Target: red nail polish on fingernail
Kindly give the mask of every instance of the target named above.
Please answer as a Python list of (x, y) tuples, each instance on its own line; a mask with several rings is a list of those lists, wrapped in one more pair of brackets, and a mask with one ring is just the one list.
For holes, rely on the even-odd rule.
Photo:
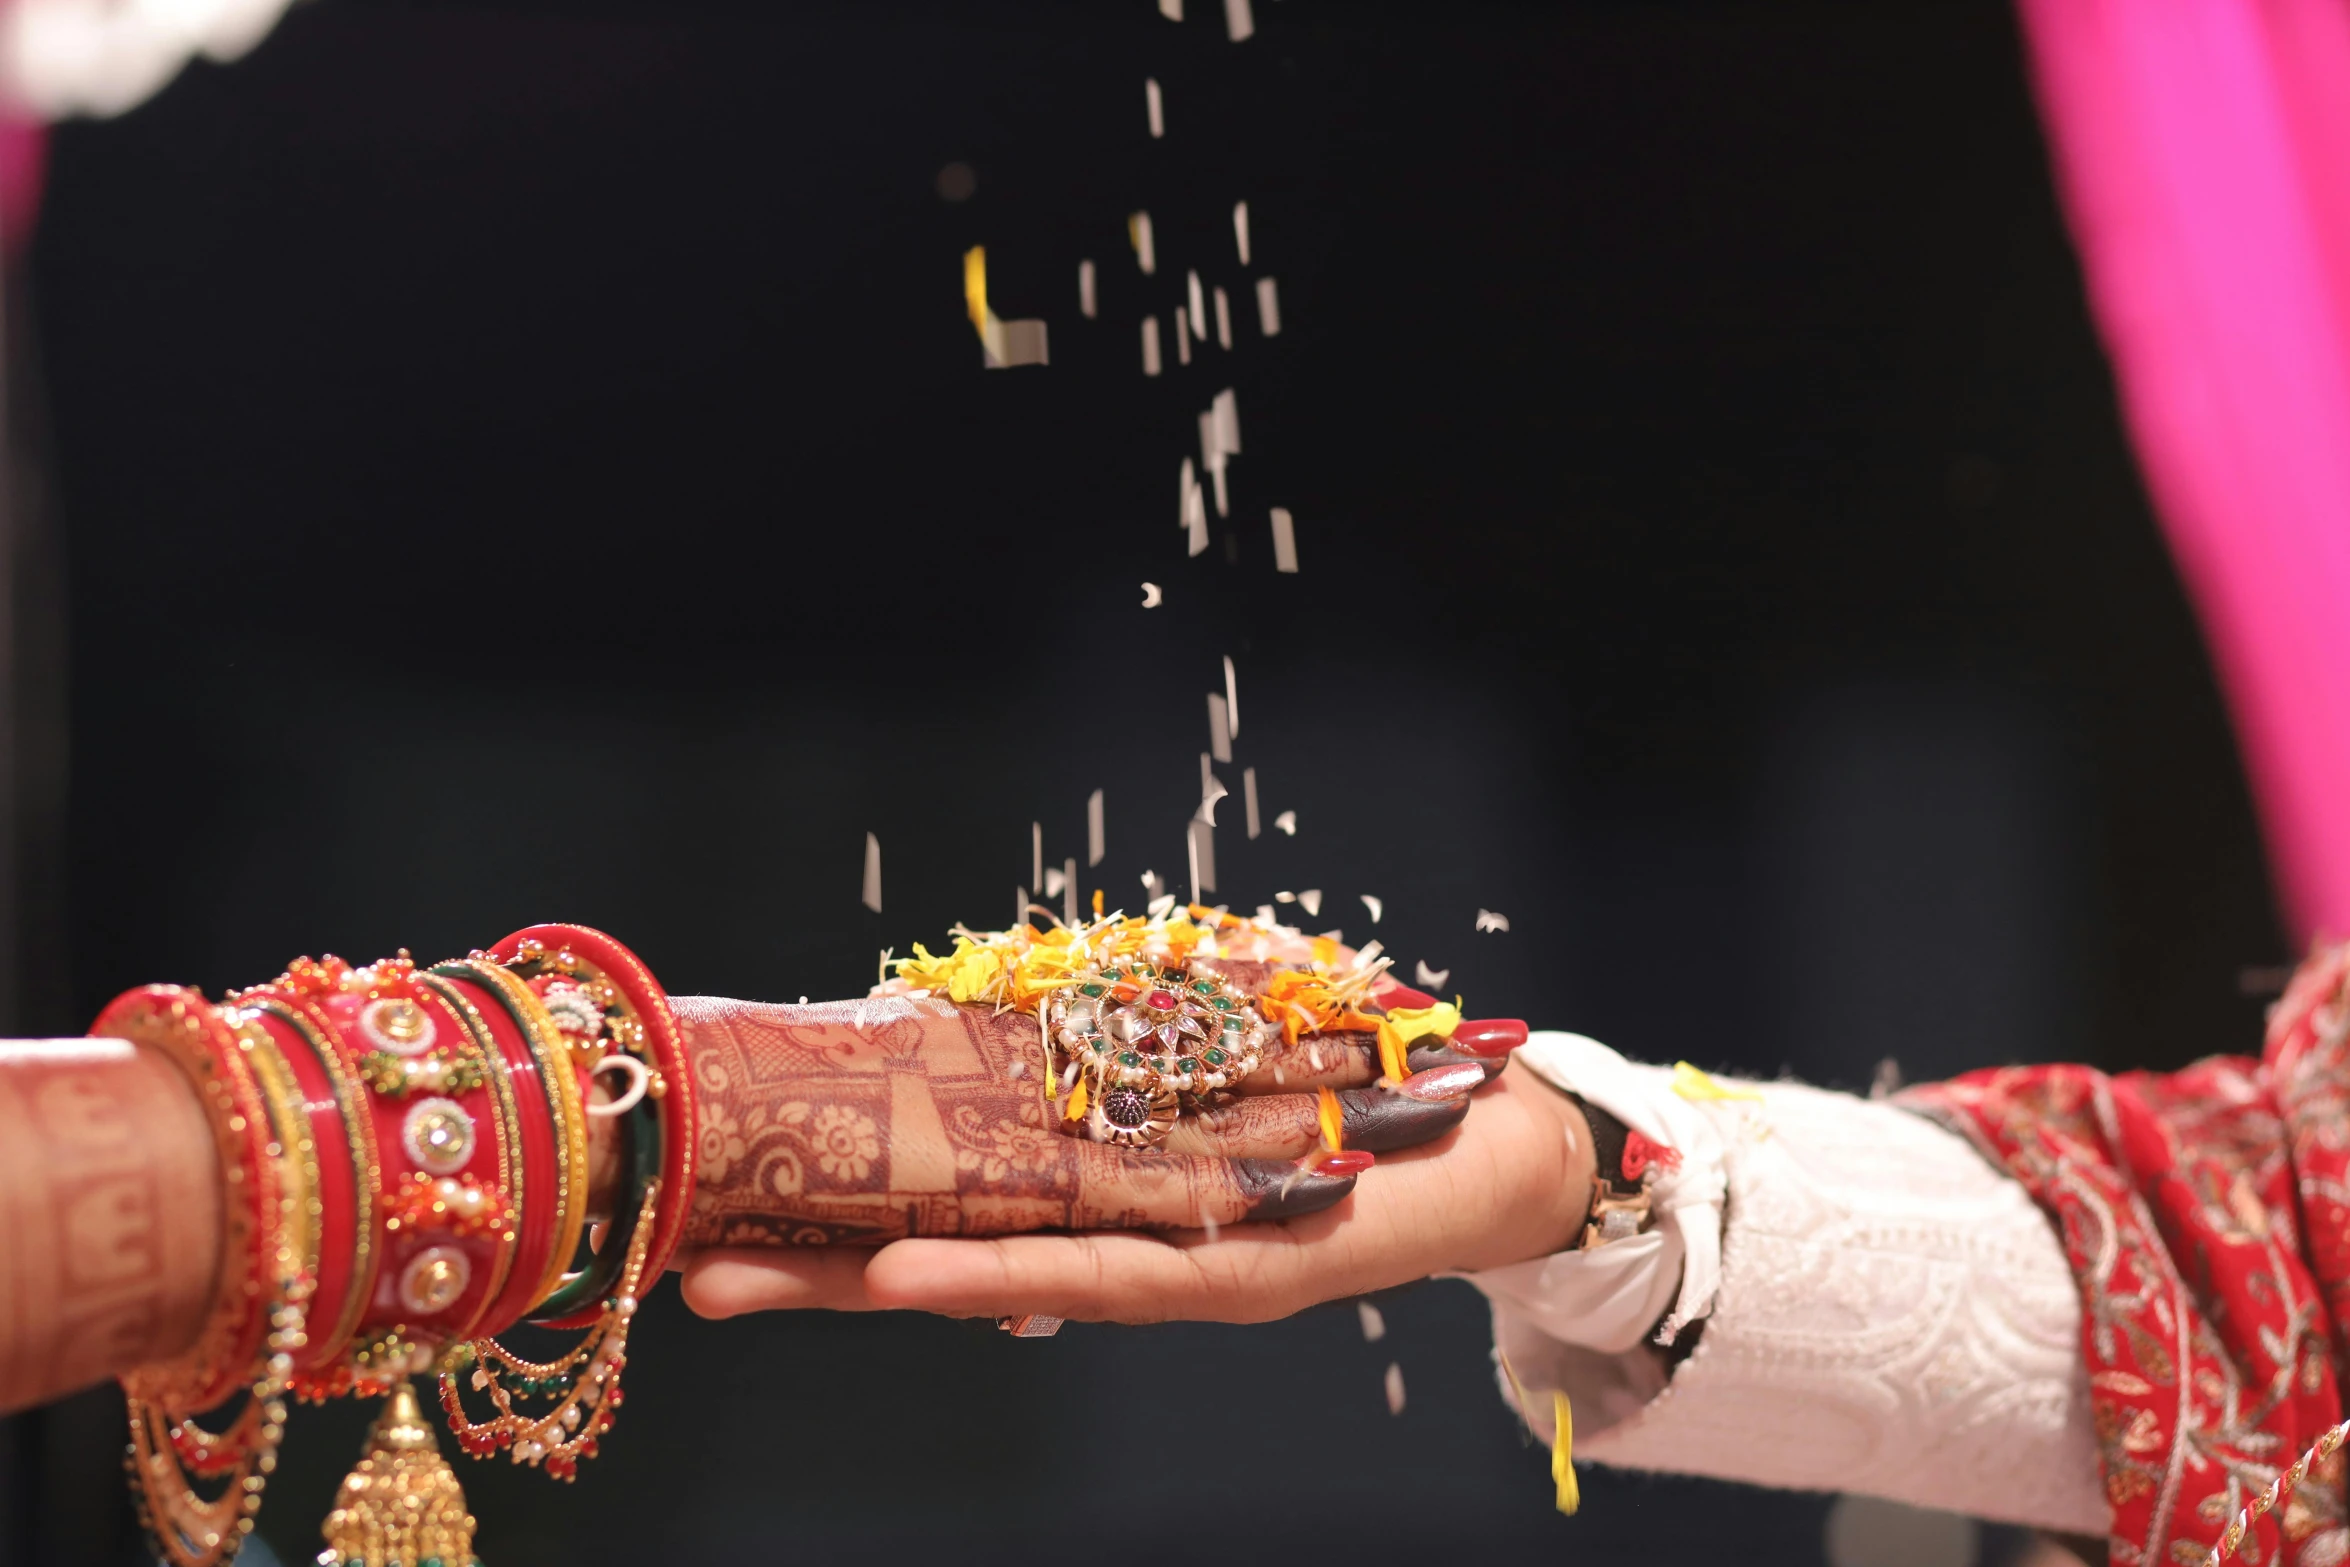
[(1299, 1165), (1315, 1174), (1330, 1177), (1339, 1177), (1357, 1175), (1373, 1167), (1376, 1162), (1376, 1155), (1366, 1150), (1348, 1149), (1335, 1152), (1319, 1150), (1298, 1161)]
[(1528, 1027), (1522, 1020), (1512, 1019), (1464, 1021), (1458, 1026), (1448, 1043), (1455, 1050), (1465, 1054), (1488, 1058), (1503, 1056), (1523, 1045), (1528, 1037)]
[(1485, 1068), (1473, 1061), (1431, 1068), (1414, 1074), (1398, 1085), (1399, 1092), (1414, 1099), (1436, 1102), (1451, 1102), (1467, 1095), (1488, 1081)]
[(1373, 1000), (1384, 1010), (1409, 1009), (1424, 1009), (1438, 1005), (1437, 998), (1392, 980), (1387, 980), (1373, 989)]

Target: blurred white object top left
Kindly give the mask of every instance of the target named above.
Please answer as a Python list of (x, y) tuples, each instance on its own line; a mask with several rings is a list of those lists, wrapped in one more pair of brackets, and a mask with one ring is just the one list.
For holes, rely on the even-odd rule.
[(240, 58), (264, 38), (286, 8), (289, 0), (17, 0), (0, 12), (0, 98), (19, 113), (46, 120), (80, 116), (110, 117), (129, 110), (159, 91), (197, 54), (222, 64)]

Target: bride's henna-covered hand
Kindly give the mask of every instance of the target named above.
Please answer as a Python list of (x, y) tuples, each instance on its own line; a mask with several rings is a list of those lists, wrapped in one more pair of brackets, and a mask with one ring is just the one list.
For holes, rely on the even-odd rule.
[(1063, 1134), (1054, 1124), (1062, 1105), (1045, 1097), (1040, 1036), (1034, 1017), (929, 999), (888, 998), (795, 1007), (682, 996), (673, 1003), (689, 1039), (699, 1103), (699, 1182), (685, 1243), (695, 1247), (752, 1247), (888, 1241), (905, 1236), (996, 1235), (1034, 1230), (1192, 1227), (1288, 1217), (1327, 1208), (1351, 1191), (1354, 1178), (1299, 1171), (1289, 1160), (1306, 1149), (1237, 1119), (1221, 1134), (1163, 1150), (1125, 1151)]
[[(711, 1317), (778, 1308), (919, 1309), (954, 1315), (1045, 1314), (1081, 1320), (1269, 1320), (1325, 1300), (1396, 1285), (1437, 1272), (1495, 1266), (1562, 1249), (1588, 1212), (1591, 1171), (1590, 1135), (1570, 1101), (1531, 1078), (1494, 1082), (1465, 1124), (1427, 1146), (1386, 1158), (1344, 1209), (1282, 1224), (1253, 1223), (1160, 1236), (1101, 1234), (900, 1242), (876, 1252), (706, 1252), (688, 1264), (684, 1293), (695, 1309)], [(1524, 1036), (1522, 1026), (1463, 1024), (1451, 1054), (1465, 1041), (1496, 1051)], [(1339, 1063), (1325, 1037), (1323, 1080), (1368, 1078), (1376, 1067)], [(1415, 1051), (1413, 1066), (1464, 1077), (1463, 1062), (1432, 1061)], [(1470, 1058), (1479, 1078), (1506, 1057)], [(1305, 1043), (1275, 1057), (1311, 1059)], [(1280, 1101), (1251, 1097), (1240, 1108)]]

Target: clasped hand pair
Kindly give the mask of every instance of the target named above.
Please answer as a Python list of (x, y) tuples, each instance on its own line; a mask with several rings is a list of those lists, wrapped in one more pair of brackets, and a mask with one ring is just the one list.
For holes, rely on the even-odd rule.
[[(685, 1299), (706, 1317), (782, 1308), (914, 1309), (959, 1316), (1042, 1314), (1084, 1321), (1269, 1321), (1322, 1301), (1547, 1254), (1570, 1244), (1589, 1206), (1592, 1142), (1573, 1103), (1528, 1073), (1503, 1072), (1523, 1025), (1463, 1022), (1449, 1038), (1413, 1047), (1402, 1082), (1382, 1081), (1373, 1034), (1333, 1032), (1277, 1041), (1227, 1104), (1186, 1114), (1161, 1148), (1123, 1151), (1069, 1135), (1045, 1086), (1035, 1018), (918, 996), (790, 1007), (679, 997), (698, 1072), (700, 1184), (683, 1267)], [(1377, 1156), (1366, 1172), (1325, 1155), (1319, 1090), (1328, 1087), (1340, 1104), (1343, 1147)], [(1389, 1005), (1426, 1002), (1391, 986)]]

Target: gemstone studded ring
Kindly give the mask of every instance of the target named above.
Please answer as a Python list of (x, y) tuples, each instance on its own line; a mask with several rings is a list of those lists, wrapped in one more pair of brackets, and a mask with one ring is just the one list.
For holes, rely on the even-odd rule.
[(1129, 1149), (1163, 1142), (1183, 1112), (1215, 1103), (1258, 1067), (1273, 1032), (1247, 996), (1218, 975), (1160, 968), (1139, 960), (1115, 963), (1084, 974), (1044, 1002), (1043, 1021), (1054, 1050), (1055, 1068), (1070, 1088), (1082, 1078), (1089, 1094), (1082, 1130), (1091, 1139)]

